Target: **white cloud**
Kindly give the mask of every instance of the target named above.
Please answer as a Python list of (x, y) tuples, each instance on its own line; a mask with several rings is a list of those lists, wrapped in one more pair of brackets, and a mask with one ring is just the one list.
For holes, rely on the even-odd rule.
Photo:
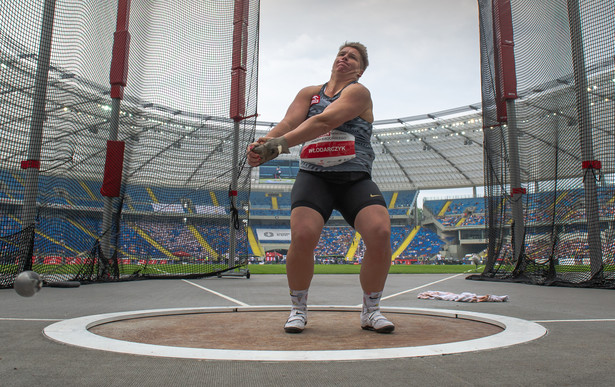
[(283, 116), (291, 100), (302, 87), (327, 81), (337, 48), (345, 41), (360, 41), (368, 47), (370, 66), (361, 80), (371, 91), (377, 120), (426, 113), (480, 102), (479, 36), (478, 31), (478, 8), (476, 0), (433, 0), (429, 2), (410, 0), (334, 0), (313, 0), (309, 2), (273, 0), (261, 0), (259, 99), (260, 120), (279, 121)]

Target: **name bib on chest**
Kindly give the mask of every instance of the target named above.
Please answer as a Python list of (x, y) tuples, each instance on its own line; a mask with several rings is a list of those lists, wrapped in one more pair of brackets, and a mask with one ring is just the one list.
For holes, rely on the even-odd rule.
[(355, 158), (355, 138), (352, 134), (333, 129), (332, 131), (321, 136), (304, 144), (300, 154), (301, 160), (305, 162), (326, 167), (334, 166)]

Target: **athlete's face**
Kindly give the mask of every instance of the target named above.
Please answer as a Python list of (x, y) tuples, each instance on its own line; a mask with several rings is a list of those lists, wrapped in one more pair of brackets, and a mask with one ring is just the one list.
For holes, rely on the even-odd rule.
[(338, 53), (334, 62), (333, 66), (333, 70), (344, 74), (350, 74), (355, 73), (359, 77), (362, 75), (363, 71), (362, 67), (361, 56), (358, 50), (352, 47), (343, 47)]

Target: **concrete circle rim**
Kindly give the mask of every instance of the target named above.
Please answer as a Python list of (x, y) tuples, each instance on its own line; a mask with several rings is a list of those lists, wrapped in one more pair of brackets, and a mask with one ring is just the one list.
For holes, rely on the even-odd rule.
[[(43, 331), (44, 335), (53, 341), (79, 347), (118, 353), (159, 357), (207, 360), (272, 361), (329, 361), (374, 360), (431, 356), (469, 352), (506, 347), (538, 339), (547, 333), (546, 328), (534, 322), (506, 316), (458, 310), (395, 307), (381, 308), (383, 312), (391, 312), (463, 319), (492, 324), (503, 328), (503, 332), (480, 338), (449, 343), (408, 347), (348, 350), (323, 350), (289, 351), (209, 349), (145, 344), (114, 339), (94, 334), (89, 329), (98, 325), (136, 318), (183, 314), (226, 312), (275, 311), (288, 311), (290, 307), (286, 306), (240, 306), (155, 309), (101, 314), (64, 320), (47, 326)], [(311, 311), (360, 311), (360, 307), (327, 305), (309, 307)]]

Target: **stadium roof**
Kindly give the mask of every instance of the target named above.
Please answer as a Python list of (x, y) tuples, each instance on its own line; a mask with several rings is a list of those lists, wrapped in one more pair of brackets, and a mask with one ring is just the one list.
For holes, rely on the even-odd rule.
[[(133, 184), (169, 185), (177, 187), (225, 189), (229, 187), (232, 168), (234, 133), (231, 119), (179, 110), (126, 95), (122, 103), (119, 140), (125, 140), (129, 149), (127, 162), (132, 170)], [(373, 170), (374, 179), (383, 190), (417, 190), (480, 187), (484, 185), (483, 153), (483, 125), (481, 103), (415, 116), (374, 121), (372, 144), (376, 154)], [(109, 137), (110, 103), (109, 88), (51, 65), (49, 75), (44, 132), (41, 158), (41, 171), (70, 176), (99, 179), (105, 163), (106, 141)], [(4, 168), (17, 170), (27, 157), (37, 55), (0, 49), (0, 142), (0, 159)], [(534, 106), (538, 100), (563, 92), (570, 93), (570, 81), (559, 79), (520, 93), (519, 106)], [(608, 62), (593, 71), (591, 94), (601, 98), (609, 98), (613, 80), (612, 63)], [(241, 147), (266, 133), (276, 123), (243, 120), (239, 141)], [(536, 118), (555, 115), (571, 120), (574, 116), (573, 105), (571, 101), (568, 106), (555, 110), (541, 107), (526, 113)], [(253, 190), (289, 190), (290, 186), (260, 183), (254, 168), (251, 175)], [(531, 151), (537, 146), (551, 143), (539, 137), (548, 133), (533, 132), (526, 128), (521, 132), (534, 142), (525, 147)], [(281, 159), (299, 159), (297, 146), (289, 155), (282, 155)], [(610, 124), (598, 121), (597, 127), (603, 131)], [(604, 110), (611, 105), (603, 104), (597, 107)], [(250, 175), (244, 171), (242, 178), (249, 179)], [(131, 146), (139, 151), (130, 154)]]
[[(373, 176), (383, 190), (413, 190), (479, 186), (483, 185), (481, 107), (477, 104), (418, 116), (381, 120), (374, 123), (373, 146), (377, 155), (373, 170)], [(210, 116), (183, 111), (127, 96), (122, 103), (120, 139), (139, 147), (139, 153), (126, 161), (138, 174), (140, 180), (132, 183), (195, 187), (211, 184), (224, 188), (229, 185), (233, 143), (233, 122), (229, 119)], [(109, 121), (110, 101), (108, 86), (96, 84), (52, 65), (49, 75), (46, 109), (47, 113), (41, 156), (41, 172), (52, 170), (63, 175), (100, 179), (100, 172), (104, 169), (106, 141), (109, 137)], [(27, 158), (36, 61), (35, 55), (16, 54), (5, 50), (0, 57), (0, 73), (3, 81), (0, 86), (1, 110), (0, 139), (3, 144), (0, 155), (4, 168), (19, 168), (19, 163)], [(275, 123), (253, 121), (244, 123), (251, 127), (255, 122), (256, 138), (262, 135)], [(252, 188), (283, 190), (290, 187), (258, 185), (258, 179), (253, 179)], [(240, 145), (251, 141), (252, 132), (243, 130)], [(292, 153), (284, 158), (298, 158), (298, 149), (293, 149)]]
[[(472, 105), (416, 116), (375, 121), (372, 142), (376, 155), (373, 167), (373, 177), (383, 190), (414, 190), (474, 187), (483, 185), (482, 148), (483, 138), (480, 102)], [(268, 122), (257, 122), (257, 136), (265, 133), (276, 123)], [(293, 149), (290, 155), (280, 156), (287, 159), (298, 159), (298, 149)]]

